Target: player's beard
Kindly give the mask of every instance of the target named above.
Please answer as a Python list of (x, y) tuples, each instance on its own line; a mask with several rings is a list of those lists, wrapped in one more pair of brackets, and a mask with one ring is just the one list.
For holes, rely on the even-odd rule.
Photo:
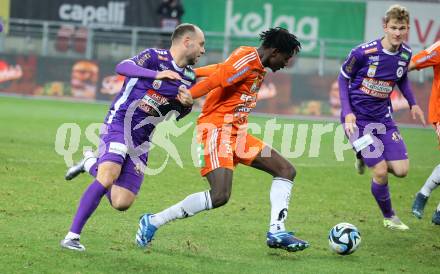
[(188, 65), (191, 65), (192, 66), (196, 64), (197, 60), (197, 56), (192, 57), (188, 58), (187, 62), (188, 60)]

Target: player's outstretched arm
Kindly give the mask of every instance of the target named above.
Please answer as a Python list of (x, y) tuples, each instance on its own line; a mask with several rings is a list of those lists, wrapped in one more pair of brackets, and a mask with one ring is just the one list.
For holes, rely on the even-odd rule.
[(411, 109), (411, 114), (413, 119), (416, 120), (417, 118), (421, 121), (424, 126), (426, 123), (422, 109), (417, 105), (415, 98), (413, 94), (407, 74), (405, 74), (402, 78), (397, 84), (402, 94), (408, 102), (409, 105)]
[(209, 65), (201, 67), (194, 69), (197, 78), (202, 77), (208, 77), (212, 74), (219, 68), (219, 64), (211, 64), (213, 65)]
[(169, 70), (161, 71), (160, 72), (139, 66), (131, 59), (126, 59), (119, 63), (116, 67), (116, 72), (121, 75), (128, 77), (148, 78), (153, 79), (161, 79), (180, 80), (181, 78), (177, 72)]

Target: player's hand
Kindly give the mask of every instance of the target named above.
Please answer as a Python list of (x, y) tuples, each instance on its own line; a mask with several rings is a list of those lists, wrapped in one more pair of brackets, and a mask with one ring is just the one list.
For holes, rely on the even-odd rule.
[(423, 125), (426, 125), (426, 123), (423, 111), (421, 109), (418, 105), (413, 105), (411, 109), (411, 113), (413, 120), (416, 120), (417, 118), (418, 117), (420, 121), (421, 121)]
[(347, 134), (349, 136), (355, 133), (355, 129), (357, 128), (356, 123), (356, 116), (352, 113), (345, 115), (345, 130)]
[(157, 73), (156, 78), (157, 79), (159, 80), (164, 79), (176, 80), (180, 80), (182, 79), (180, 75), (177, 72), (169, 70), (165, 70)]
[(179, 92), (177, 96), (177, 98), (182, 104), (182, 105), (187, 107), (192, 105), (193, 103), (193, 99), (191, 94), (187, 88), (185, 88), (187, 87), (183, 85), (179, 87)]

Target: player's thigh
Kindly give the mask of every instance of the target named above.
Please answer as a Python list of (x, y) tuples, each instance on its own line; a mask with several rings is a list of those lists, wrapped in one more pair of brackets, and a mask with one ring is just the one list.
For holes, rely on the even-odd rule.
[[(115, 182), (114, 182), (113, 186), (117, 186), (125, 189), (133, 194), (132, 196), (136, 196), (140, 189), (143, 182), (144, 176), (144, 172), (147, 165), (147, 153), (133, 159), (131, 155), (127, 158), (123, 165), (119, 176)], [(126, 195), (122, 196), (125, 197)]]
[(107, 188), (111, 186), (116, 180), (119, 176), (121, 172), (121, 168), (122, 168), (121, 164), (109, 161), (101, 162), (98, 166), (98, 170), (96, 179), (103, 185)]
[(234, 155), (234, 162), (239, 163), (265, 171), (275, 177), (280, 177), (292, 180), (296, 176), (296, 172), (292, 164), (277, 151), (264, 143), (263, 141), (248, 133), (244, 138), (237, 138), (235, 154)]
[(397, 177), (405, 177), (407, 174), (409, 170), (409, 160), (407, 159), (403, 159), (405, 160), (401, 160), (387, 161), (389, 171)]
[[(296, 177), (296, 171), (293, 165), (284, 157), (280, 153), (274, 149), (267, 146), (255, 157), (255, 159), (251, 162), (251, 166), (255, 168), (266, 172), (270, 174), (274, 177), (280, 177), (292, 180)], [(266, 149), (270, 149), (270, 153), (265, 153)]]

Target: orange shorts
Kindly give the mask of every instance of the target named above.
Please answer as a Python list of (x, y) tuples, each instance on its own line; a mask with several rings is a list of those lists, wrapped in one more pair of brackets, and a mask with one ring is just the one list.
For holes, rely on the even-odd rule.
[(215, 128), (198, 133), (198, 141), (199, 145), (198, 149), (199, 157), (199, 162), (201, 169), (201, 175), (204, 176), (211, 171), (221, 167), (233, 170), (235, 166), (239, 163), (250, 166), (254, 159), (258, 156), (265, 146), (263, 141), (243, 131), (236, 134), (230, 134), (227, 130), (220, 128)]

